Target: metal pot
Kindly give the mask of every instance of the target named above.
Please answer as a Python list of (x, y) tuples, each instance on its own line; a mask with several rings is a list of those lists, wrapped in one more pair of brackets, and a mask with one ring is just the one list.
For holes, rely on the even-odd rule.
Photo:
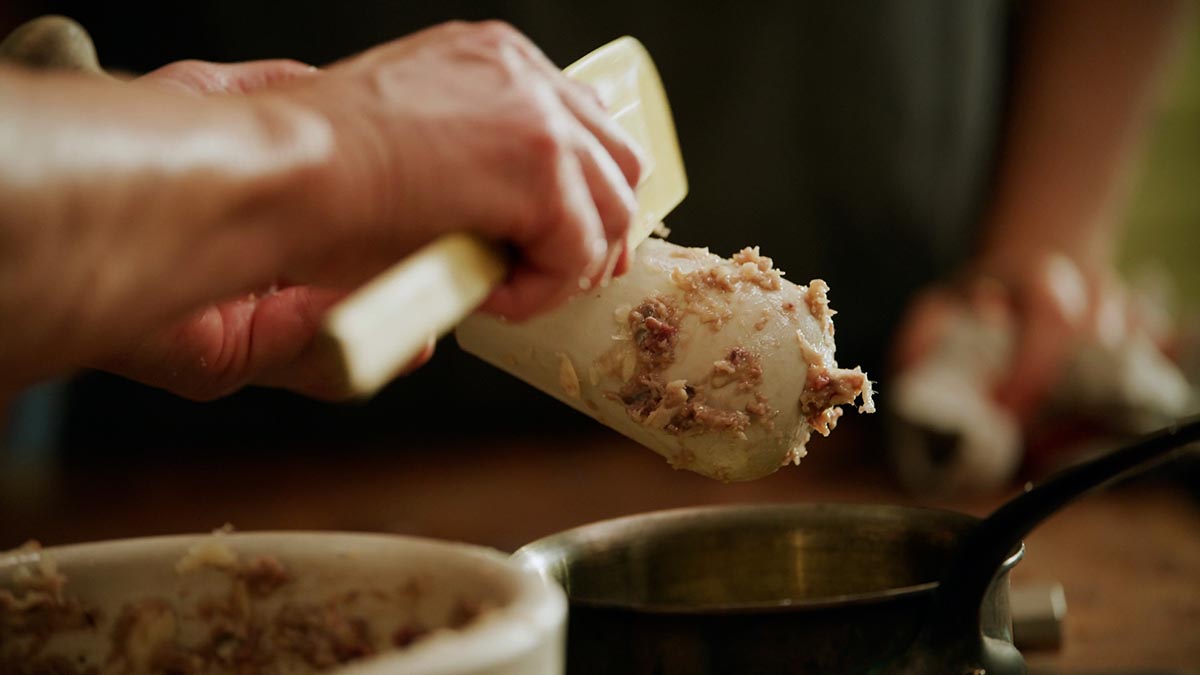
[(953, 512), (893, 506), (806, 504), (692, 508), (633, 516), (580, 527), (528, 544), (515, 554), (516, 559), (567, 591), (569, 602), (567, 673), (641, 675), (783, 674), (1018, 675), (1025, 672), (1024, 660), (1013, 645), (1008, 595), (1008, 572), (1024, 554), (1021, 539), (1045, 519), (1085, 492), (1163, 460), (1200, 438), (1200, 421), (1194, 420), (1066, 470), (1018, 496), (983, 520)]
[[(938, 581), (961, 536), (979, 522), (976, 518), (948, 511), (888, 506), (838, 504), (791, 504), (682, 509), (610, 520), (563, 532), (523, 547), (515, 557), (564, 587), (569, 594), (568, 674), (734, 673), (745, 674), (888, 672), (915, 641), (932, 604)], [(1019, 548), (1004, 561), (982, 600), (981, 634), (1011, 644), (1012, 636), (1008, 602), (1008, 571), (1023, 555)]]

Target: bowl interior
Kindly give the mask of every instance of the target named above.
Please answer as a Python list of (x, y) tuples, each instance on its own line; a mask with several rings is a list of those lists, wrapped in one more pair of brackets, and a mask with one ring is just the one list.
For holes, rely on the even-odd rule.
[(572, 602), (660, 610), (730, 609), (842, 602), (933, 587), (959, 534), (977, 520), (969, 516), (950, 512), (887, 506), (825, 504), (821, 505), (767, 505), (687, 509), (634, 516), (582, 527), (534, 542), (517, 553), (519, 559), (562, 584)]
[(507, 660), (539, 640), (552, 642), (562, 613), (537, 577), (524, 573), (497, 552), (475, 547), (403, 537), (325, 533), (250, 533), (242, 534), (161, 537), (12, 552), (0, 556), (0, 672), (171, 672), (306, 673), (327, 671), (352, 662), (361, 669), (381, 660), (400, 659), (383, 672), (461, 672), (447, 665), (462, 661)]

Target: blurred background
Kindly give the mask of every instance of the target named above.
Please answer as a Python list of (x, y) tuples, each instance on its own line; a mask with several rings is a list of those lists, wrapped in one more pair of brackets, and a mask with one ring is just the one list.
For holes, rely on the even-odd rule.
[[(869, 11), (831, 4), (772, 2), (747, 12), (729, 3), (702, 10), (676, 3), (484, 2), (245, 2), (229, 0), (183, 4), (27, 2), (20, 19), (52, 11), (74, 17), (91, 31), (105, 67), (139, 73), (182, 58), (230, 61), (287, 56), (319, 66), (446, 19), (504, 18), (526, 33), (562, 66), (620, 34), (638, 35), (654, 56), (671, 98), (691, 183), (690, 195), (669, 219), (674, 241), (728, 255), (746, 245), (758, 245), (799, 283), (822, 277), (832, 286), (843, 361), (879, 373), (884, 345), (912, 289), (946, 274), (965, 256), (986, 185), (1002, 107), (1008, 19), (1004, 3), (883, 3)], [(329, 408), (276, 392), (249, 391), (219, 402), (198, 405), (102, 375), (87, 375), (68, 385), (58, 450), (72, 461), (114, 460), (141, 454), (230, 452), (236, 445), (260, 452), (310, 445), (323, 454), (352, 428), (360, 441), (468, 434), (591, 432), (596, 425), (474, 360), (462, 358), (447, 339), (433, 363), (393, 386), (370, 405)], [(441, 411), (470, 409), (478, 425), (411, 423), (445, 418)]]
[[(41, 13), (61, 13), (79, 20), (92, 34), (104, 67), (139, 74), (184, 57), (226, 62), (286, 56), (319, 66), (444, 20), (498, 18), (512, 22), (561, 66), (619, 35), (636, 35), (654, 56), (671, 99), (691, 186), (689, 196), (670, 217), (671, 240), (728, 255), (746, 245), (760, 245), (795, 282), (825, 278), (837, 311), (839, 361), (874, 373), (886, 398), (885, 348), (913, 290), (953, 273), (972, 249), (995, 169), (1023, 15), (1036, 3), (973, 1), (686, 3), (611, 0), (605, 3), (447, 0), (442, 2), (220, 0), (168, 3), (14, 0), (0, 6), (0, 34)], [(230, 521), (242, 528), (317, 528), (401, 531), (512, 548), (548, 532), (619, 513), (696, 503), (756, 500), (932, 501), (897, 491), (883, 464), (881, 420), (849, 414), (833, 438), (815, 440), (805, 465), (752, 485), (723, 485), (669, 470), (659, 458), (458, 350), (444, 339), (431, 363), (364, 404), (330, 405), (257, 388), (211, 403), (195, 403), (109, 375), (90, 373), (37, 388), (11, 411), (0, 469), (4, 472), (0, 549), (34, 536), (53, 542), (205, 529)], [(1134, 196), (1125, 215), (1120, 268), (1161, 300), (1178, 328), (1175, 355), (1187, 372), (1200, 375), (1200, 40), (1191, 39), (1173, 63), (1153, 110), (1150, 138), (1137, 166)], [(1155, 483), (1151, 495), (1123, 496), (1045, 535), (1045, 575), (1076, 575), (1082, 562), (1069, 557), (1080, 536), (1099, 543), (1111, 528), (1151, 519), (1166, 528), (1153, 539), (1107, 552), (1136, 564), (1163, 566), (1142, 551), (1176, 541), (1170, 561), (1181, 585), (1163, 593), (1188, 593), (1187, 568), (1200, 569), (1200, 526), (1192, 481), (1179, 496)], [(1200, 651), (1200, 614), (1191, 614), (1183, 634), (1188, 652), (1165, 652), (1164, 661)], [(933, 503), (983, 513), (995, 503), (995, 495)], [(1097, 586), (1120, 581), (1092, 571)], [(1190, 12), (1191, 33), (1200, 27), (1200, 13)]]
[[(674, 241), (727, 255), (748, 244), (758, 244), (799, 284), (818, 277), (829, 281), (838, 318), (839, 359), (881, 376), (887, 343), (913, 290), (945, 276), (962, 263), (976, 237), (1002, 128), (1018, 3), (991, 2), (761, 3), (750, 13), (730, 4), (702, 10), (677, 3), (483, 2), (263, 2), (219, 1), (155, 5), (25, 0), (7, 4), (0, 17), (5, 31), (40, 13), (62, 13), (77, 19), (92, 33), (106, 68), (138, 74), (182, 58), (231, 61), (287, 56), (319, 66), (446, 19), (500, 17), (518, 26), (561, 66), (617, 35), (632, 33), (648, 45), (668, 86), (691, 184), (690, 195), (669, 219)], [(279, 392), (247, 391), (220, 402), (197, 404), (98, 373), (53, 386), (55, 422), (38, 426), (39, 441), (73, 462), (112, 461), (147, 454), (228, 452), (251, 447), (257, 452), (310, 447), (323, 454), (352, 428), (357, 439), (391, 441), (452, 433), (591, 433), (597, 426), (457, 351), (447, 339), (432, 364), (388, 389), (370, 405), (325, 406)], [(1200, 271), (1192, 262), (1200, 203), (1193, 190), (1200, 172), (1197, 51), (1194, 43), (1173, 70), (1168, 94), (1155, 111), (1154, 131), (1127, 222), (1122, 264), (1132, 274), (1160, 279), (1179, 315), (1191, 313), (1200, 294)], [(446, 411), (469, 408), (478, 425), (431, 425)]]

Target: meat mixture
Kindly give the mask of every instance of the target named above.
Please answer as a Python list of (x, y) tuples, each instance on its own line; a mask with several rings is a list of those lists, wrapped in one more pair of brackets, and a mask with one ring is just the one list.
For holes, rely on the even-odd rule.
[(761, 255), (758, 247), (747, 247), (732, 256), (732, 261), (738, 266), (739, 278), (743, 281), (755, 284), (764, 290), (775, 291), (781, 289), (781, 279), (783, 272), (774, 268), (772, 259)]
[(64, 591), (67, 580), (58, 570), (54, 560), (40, 555), (41, 545), (32, 540), (16, 550), (5, 552), (6, 556), (28, 557), (32, 563), (16, 568), (10, 588), (0, 588), (0, 673), (22, 675), (26, 673), (52, 673), (65, 675), (94, 673), (95, 669), (81, 669), (69, 660), (61, 658), (38, 659), (38, 655), (50, 637), (58, 632), (94, 628), (98, 619), (96, 611), (84, 608), (78, 600), (67, 595)]
[[(684, 380), (667, 380), (664, 373), (675, 361), (678, 337), (678, 323), (682, 315), (669, 297), (654, 297), (627, 312), (627, 328), (633, 348), (631, 360), (616, 355), (621, 353), (620, 348), (601, 360), (609, 373), (621, 377), (625, 384), (611, 397), (619, 400), (633, 419), (649, 427), (680, 434), (699, 429), (714, 430), (742, 434), (751, 422), (750, 414), (743, 410), (731, 410), (708, 404), (703, 391), (710, 382), (691, 384)], [(717, 374), (722, 380), (721, 386), (727, 385), (734, 379), (755, 371), (754, 358), (746, 352), (739, 350), (729, 356), (738, 363), (723, 360)], [(633, 370), (624, 378), (630, 364)]]
[(874, 412), (870, 382), (859, 368), (852, 369), (830, 368), (820, 365), (810, 365), (808, 369), (806, 387), (799, 401), (801, 411), (808, 424), (821, 435), (828, 436), (843, 413), (840, 405), (851, 403), (861, 394), (863, 398), (863, 403), (858, 410), (862, 412)]
[(818, 321), (831, 339), (834, 334), (834, 325), (831, 318), (837, 313), (829, 307), (828, 298), (829, 286), (822, 280), (818, 279), (810, 282), (805, 291), (804, 298), (810, 312)]
[[(270, 555), (242, 559), (216, 536), (195, 546), (175, 565), (178, 574), (190, 574), (206, 568), (221, 571), (230, 578), (228, 592), (198, 598), (189, 612), (202, 620), (207, 634), (197, 643), (184, 643), (177, 606), (162, 598), (139, 599), (122, 607), (109, 632), (109, 654), (95, 663), (42, 653), (50, 636), (63, 631), (97, 630), (99, 613), (85, 608), (65, 591), (66, 581), (49, 557), (40, 556), (38, 564), (19, 568), (11, 588), (0, 589), (0, 673), (7, 675), (107, 675), (112, 672), (139, 675), (265, 675), (278, 672), (318, 672), (374, 654), (382, 648), (406, 648), (434, 632), (434, 628), (409, 622), (385, 636), (374, 635), (372, 625), (355, 608), (362, 592), (348, 592), (311, 602), (288, 600), (270, 610), (260, 603), (295, 581), (285, 565)], [(481, 604), (461, 600), (452, 607), (445, 627), (455, 630), (469, 625), (489, 608)], [(415, 581), (393, 592), (373, 591), (376, 601), (412, 606), (423, 592)], [(40, 551), (34, 542), (12, 553)]]
[[(672, 257), (705, 263), (686, 270), (676, 267), (669, 272), (672, 284), (682, 292), (682, 297), (672, 294), (647, 298), (637, 307), (619, 309), (616, 317), (621, 330), (617, 345), (589, 368), (589, 379), (594, 387), (607, 374), (624, 384), (608, 397), (621, 402), (629, 416), (638, 423), (674, 434), (697, 432), (725, 432), (744, 440), (746, 430), (756, 421), (772, 432), (778, 411), (772, 408), (770, 399), (759, 391), (763, 375), (760, 356), (742, 346), (733, 346), (724, 358), (713, 363), (711, 374), (698, 380), (667, 379), (666, 370), (676, 362), (681, 319), (690, 315), (716, 333), (734, 316), (729, 296), (747, 284), (769, 294), (780, 293), (777, 316), (796, 317), (796, 296), (782, 294), (782, 272), (755, 247), (742, 249), (729, 260), (718, 259), (700, 248), (673, 252)], [(862, 396), (861, 412), (874, 412), (870, 382), (861, 371), (837, 368), (830, 348), (825, 352), (809, 343), (802, 331), (797, 331), (802, 358), (809, 367), (805, 390), (798, 403), (803, 419), (817, 432), (827, 436), (841, 414), (840, 406)], [(803, 302), (832, 344), (834, 311), (828, 307), (828, 286), (819, 279), (800, 289)], [(714, 404), (710, 393), (730, 387), (748, 403), (732, 408)], [(753, 322), (754, 331), (763, 331), (775, 315), (773, 310), (765, 310)]]
[[(733, 256), (732, 260), (699, 268), (686, 273), (678, 268), (672, 270), (671, 277), (672, 283), (684, 292), (685, 304), (689, 312), (695, 314), (702, 323), (715, 330), (719, 329), (734, 315), (728, 303), (722, 296), (735, 291), (738, 284), (745, 283), (752, 284), (768, 291), (779, 290), (783, 273), (773, 267), (773, 262), (770, 258), (760, 255), (758, 247), (744, 249)], [(690, 250), (698, 255), (707, 255), (702, 251)]]

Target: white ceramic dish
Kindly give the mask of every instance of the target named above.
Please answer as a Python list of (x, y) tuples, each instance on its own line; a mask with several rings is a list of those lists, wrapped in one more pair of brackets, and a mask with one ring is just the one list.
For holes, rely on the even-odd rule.
[[(0, 556), (0, 670), (17, 674), (51, 671), (57, 673), (158, 673), (174, 659), (204, 674), (224, 673), (231, 660), (263, 660), (256, 673), (336, 673), (340, 675), (562, 675), (566, 605), (561, 591), (491, 549), (398, 536), (302, 532), (272, 532), (144, 538), (11, 552)], [(64, 624), (51, 630), (36, 627), (47, 622)], [(41, 635), (46, 638), (38, 649), (29, 651)], [(59, 574), (66, 580), (57, 594)]]

